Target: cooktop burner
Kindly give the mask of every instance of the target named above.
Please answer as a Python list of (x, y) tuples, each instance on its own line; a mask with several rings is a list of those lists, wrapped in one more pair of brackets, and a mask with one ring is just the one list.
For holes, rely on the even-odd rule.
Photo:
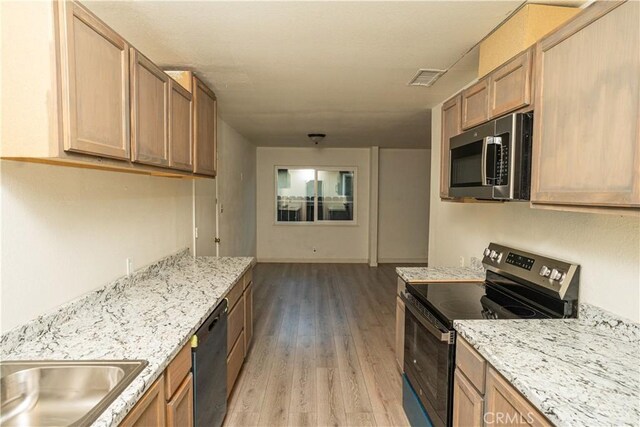
[[(535, 319), (552, 317), (533, 303), (517, 297), (508, 290), (510, 285), (503, 280), (498, 286), (486, 280), (485, 282), (453, 282), (418, 284), (409, 284), (406, 289), (446, 325), (452, 326), (454, 320), (477, 319), (499, 319), (503, 318), (518, 319)], [(514, 283), (513, 287), (520, 286)]]

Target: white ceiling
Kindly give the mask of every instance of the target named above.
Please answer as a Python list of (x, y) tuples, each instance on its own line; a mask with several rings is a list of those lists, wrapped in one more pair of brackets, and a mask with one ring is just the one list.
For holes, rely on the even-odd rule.
[(322, 1), (281, 2), (263, 1), (136, 1), (84, 2), (99, 16), (152, 60), (162, 66), (193, 69), (211, 85), (218, 96), (220, 113), (223, 119), (255, 144), (261, 146), (310, 146), (306, 133), (321, 132), (328, 134), (322, 146), (343, 147), (377, 146), (386, 147), (426, 147), (430, 145), (430, 109), (476, 76), (477, 52), (473, 52), (430, 88), (406, 86), (419, 68), (447, 69), (523, 2), (517, 1), (394, 1), (372, 2)]

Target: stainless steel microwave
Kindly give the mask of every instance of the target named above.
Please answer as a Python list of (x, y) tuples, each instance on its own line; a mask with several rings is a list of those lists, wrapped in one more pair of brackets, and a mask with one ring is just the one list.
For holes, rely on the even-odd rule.
[(453, 197), (464, 197), (493, 200), (530, 200), (531, 166), (531, 148), (533, 113), (516, 113), (489, 122), (471, 129), (450, 139), (450, 176), (449, 195)]

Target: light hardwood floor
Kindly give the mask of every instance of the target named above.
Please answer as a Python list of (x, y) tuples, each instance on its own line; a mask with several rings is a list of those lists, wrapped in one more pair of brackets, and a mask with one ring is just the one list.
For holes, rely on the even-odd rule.
[(409, 425), (402, 408), (401, 379), (394, 357), (395, 309), (396, 278), (394, 266), (386, 265), (373, 269), (363, 264), (258, 264), (254, 271), (254, 299), (255, 333), (253, 342), (230, 401), (225, 426), (402, 426)]

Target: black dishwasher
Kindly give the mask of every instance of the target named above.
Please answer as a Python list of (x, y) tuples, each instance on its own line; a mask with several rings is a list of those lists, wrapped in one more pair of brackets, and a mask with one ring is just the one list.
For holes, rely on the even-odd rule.
[(227, 302), (225, 298), (216, 308), (196, 333), (192, 343), (192, 359), (194, 378), (194, 426), (199, 427), (218, 427), (222, 425), (226, 412), (226, 399), (227, 395), (226, 384), (227, 326)]

